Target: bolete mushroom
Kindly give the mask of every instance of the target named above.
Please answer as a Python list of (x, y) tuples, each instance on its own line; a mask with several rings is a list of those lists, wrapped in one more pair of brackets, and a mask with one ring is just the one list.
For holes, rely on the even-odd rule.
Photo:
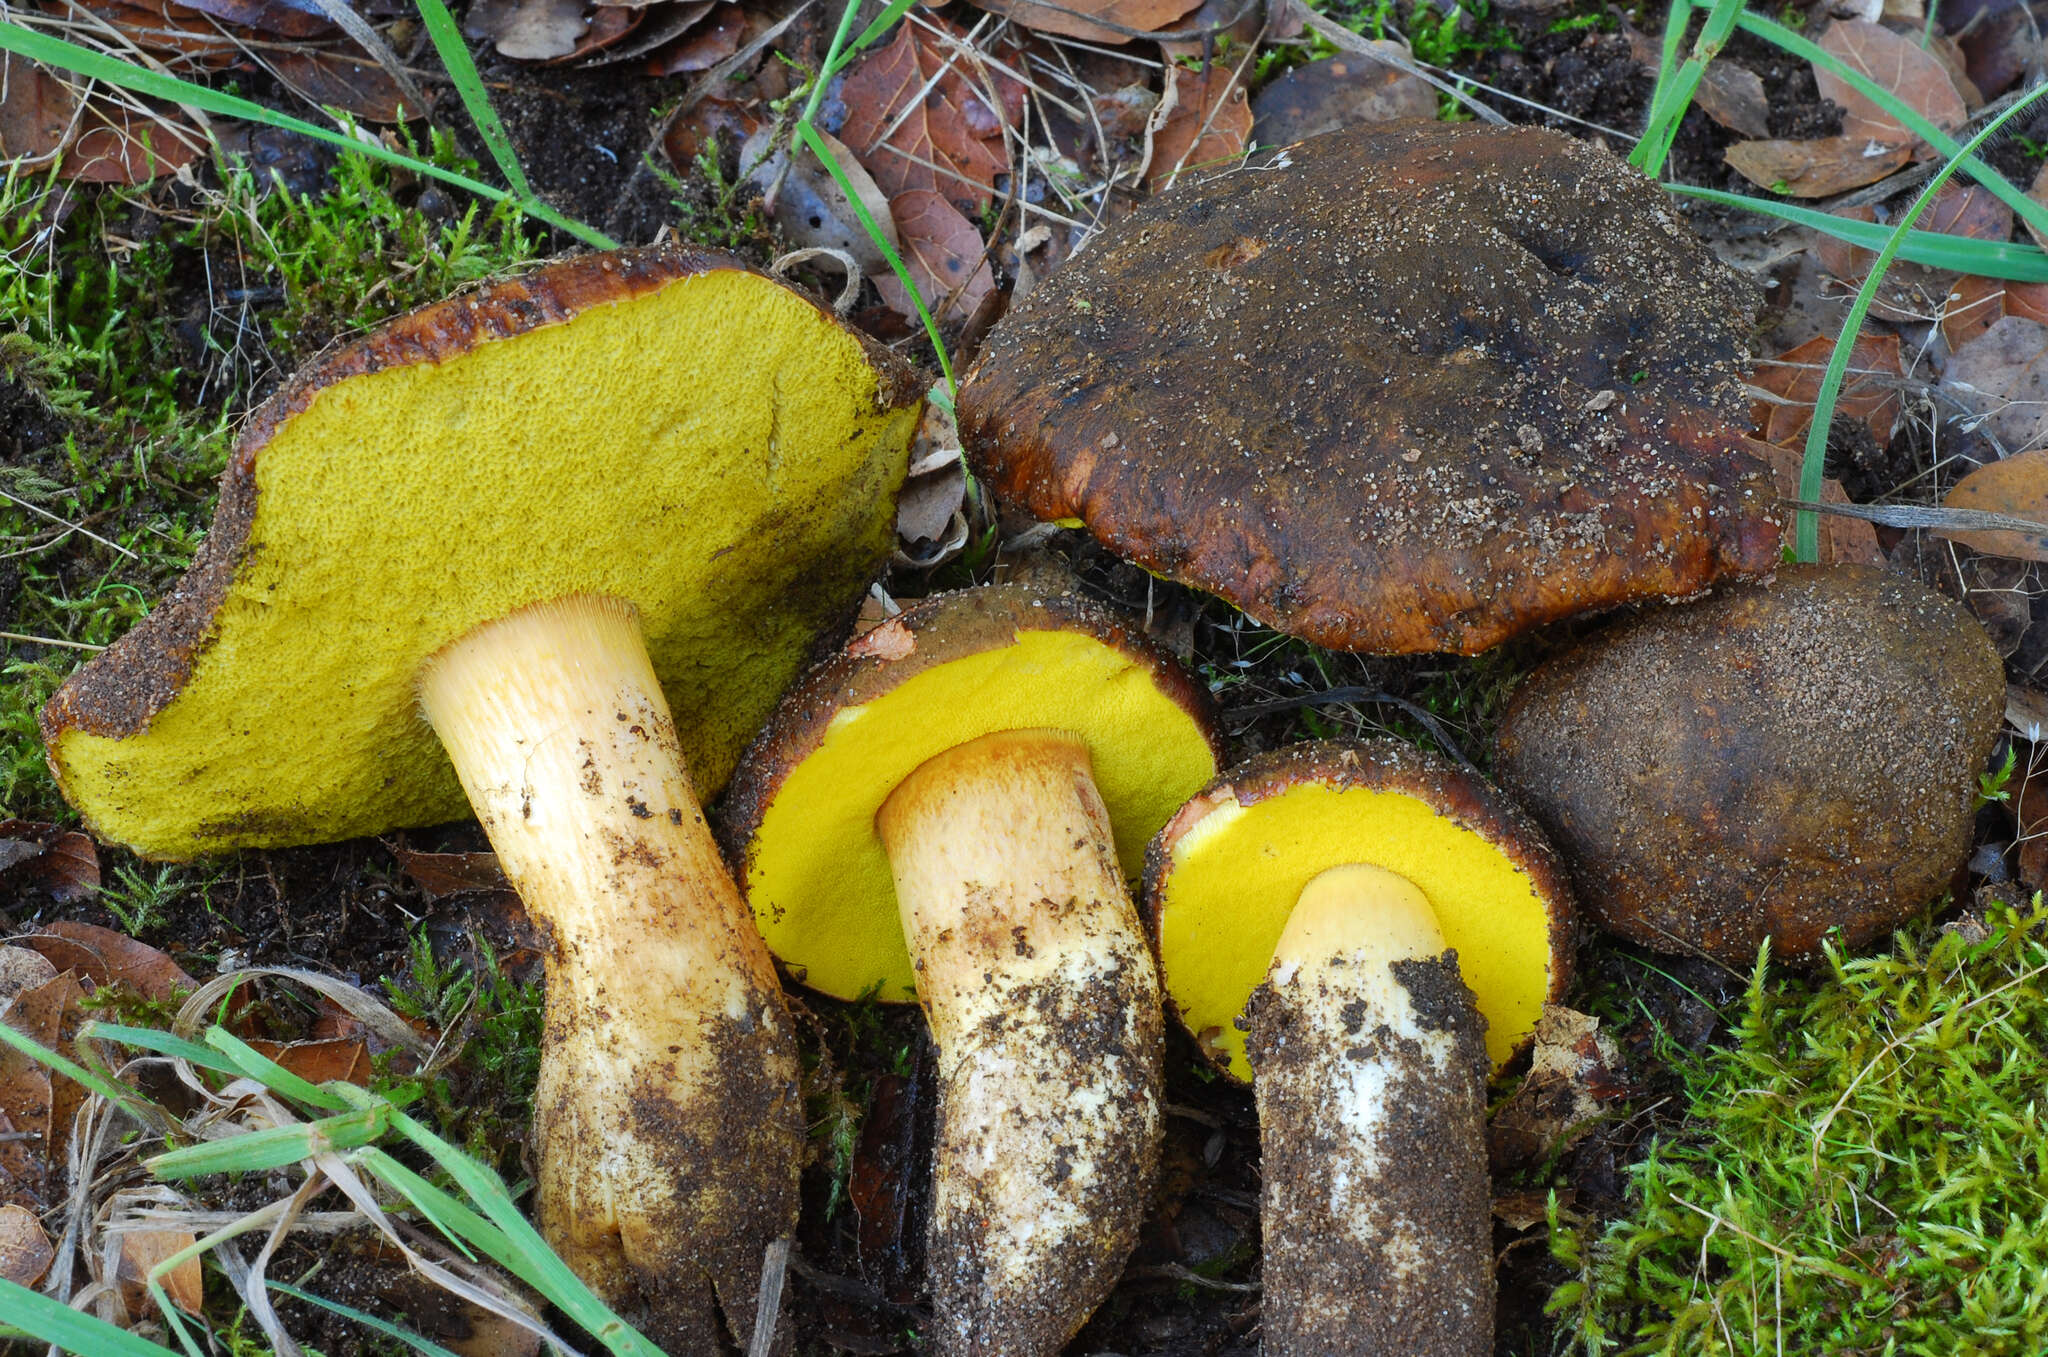
[(1549, 131), (1406, 122), (1331, 133), (1280, 150), (1267, 162), (1150, 200), (1071, 261), (998, 324), (960, 388), (958, 426), (974, 467), (1002, 497), (1048, 520), (1080, 523), (1120, 557), (1229, 601), (1266, 624), (1326, 647), (1387, 653), (1480, 650), (1548, 620), (1649, 596), (1694, 594), (1724, 574), (1763, 574), (1777, 564), (1781, 531), (1769, 470), (1743, 447), (1751, 404), (1743, 383), (1754, 290), (1689, 233), (1657, 186), (1602, 150)]
[(1916, 581), (1875, 566), (1784, 566), (1772, 583), (1732, 586), (1701, 602), (1646, 611), (1539, 667), (1514, 694), (1497, 735), (1496, 772), (1556, 842), (1591, 919), (1652, 949), (1706, 954), (1732, 966), (1749, 967), (1766, 937), (1781, 959), (1812, 959), (1834, 929), (1851, 948), (1890, 930), (1943, 891), (1972, 842), (1973, 793), (2000, 726), (2006, 692), (2000, 658), (1970, 613)]
[(771, 962), (702, 819), (695, 790), (715, 791), (820, 632), (846, 616), (890, 546), (892, 511), (920, 401), (910, 371), (795, 292), (722, 256), (672, 248), (573, 258), (408, 315), (305, 368), (257, 413), (231, 459), (212, 531), (191, 571), (158, 610), (58, 690), (40, 720), (59, 785), (99, 833), (154, 856), (324, 841), (477, 814), (546, 941), (547, 1023), (535, 1116), (541, 1226), (571, 1265), (674, 1352), (717, 1349), (717, 1301), (744, 1335), (766, 1244), (793, 1229), (804, 1135), (793, 1034)]
[(1562, 872), (1534, 825), (1480, 778), (1394, 741), (1313, 743), (1257, 757), (1225, 774), (1173, 816), (1149, 849), (1144, 903), (1170, 1005), (1207, 1055), (1235, 1078), (1254, 1080), (1260, 1126), (1263, 1254), (1262, 1351), (1278, 1357), (1349, 1354), (1485, 1355), (1493, 1349), (1493, 1274), (1485, 1120), (1488, 1073), (1528, 1039), (1545, 1002), (1562, 994), (1571, 958), (1571, 903)]
[(1156, 973), (1125, 884), (1140, 864), (1146, 839), (1216, 769), (1208, 695), (1127, 621), (1085, 601), (1008, 586), (937, 596), (910, 606), (803, 679), (742, 763), (723, 810), (739, 874), (768, 943), (805, 984), (834, 996), (922, 1002), (938, 1053), (939, 1089), (929, 1250), (936, 1354), (1054, 1354), (1110, 1290), (1137, 1235), (1158, 1158), (1162, 1024)]

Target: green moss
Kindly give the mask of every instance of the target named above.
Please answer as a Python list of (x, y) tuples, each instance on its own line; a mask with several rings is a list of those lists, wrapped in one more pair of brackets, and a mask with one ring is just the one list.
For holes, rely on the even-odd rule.
[(1999, 909), (1986, 927), (1915, 928), (1900, 934), (1891, 954), (1832, 963), (1814, 976), (1757, 973), (1726, 1047), (1680, 1061), (1692, 1108), (1682, 1133), (1660, 1142), (1632, 1172), (1630, 1215), (1599, 1230), (1566, 1218), (1553, 1219), (1553, 1254), (1576, 1275), (1552, 1298), (1562, 1340), (1589, 1354), (1885, 1354), (1898, 1357), (2016, 1357), (2048, 1350), (2048, 1138), (2039, 1104), (2048, 1082), (2048, 914), (2037, 898), (2030, 910)]

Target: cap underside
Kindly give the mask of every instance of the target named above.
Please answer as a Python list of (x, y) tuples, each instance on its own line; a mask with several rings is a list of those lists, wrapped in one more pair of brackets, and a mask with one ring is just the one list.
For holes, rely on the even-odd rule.
[(1534, 1026), (1551, 987), (1549, 911), (1528, 875), (1483, 836), (1463, 827), (1414, 796), (1361, 788), (1333, 789), (1311, 783), (1245, 806), (1229, 798), (1185, 830), (1174, 845), (1156, 910), (1162, 982), (1183, 1021), (1213, 1059), (1227, 1059), (1233, 1075), (1248, 1081), (1252, 1075), (1236, 1020), (1265, 974), (1294, 904), (1309, 881), (1331, 868), (1352, 862), (1382, 867), (1407, 879), (1425, 895), (1487, 1022), (1486, 1047), (1495, 1064), (1504, 1063)]
[(480, 623), (534, 602), (581, 591), (619, 596), (637, 606), (701, 796), (718, 790), (822, 627), (847, 608), (889, 546), (891, 509), (917, 410), (883, 408), (878, 378), (857, 341), (802, 298), (757, 274), (716, 269), (439, 362), (392, 367), (336, 382), (278, 428), (255, 456), (256, 508), (245, 549), (186, 685), (139, 733), (118, 739), (62, 728), (51, 746), (64, 791), (103, 835), (168, 858), (232, 847), (318, 842), (462, 817), (466, 799), (414, 699), (421, 659)]
[(784, 780), (762, 817), (747, 856), (745, 887), (770, 950), (800, 972), (809, 987), (843, 999), (873, 993), (886, 1002), (915, 999), (914, 973), (902, 934), (890, 865), (873, 823), (877, 810), (902, 779), (935, 755), (987, 733), (1047, 726), (1078, 735), (1089, 744), (1095, 779), (1114, 826), (1119, 856), (1127, 877), (1138, 875), (1147, 841), (1183, 802), (1216, 774), (1213, 753), (1199, 725), (1130, 653), (1074, 631), (1031, 630), (1016, 632), (1014, 642), (930, 668), (867, 703), (838, 710), (820, 743)]

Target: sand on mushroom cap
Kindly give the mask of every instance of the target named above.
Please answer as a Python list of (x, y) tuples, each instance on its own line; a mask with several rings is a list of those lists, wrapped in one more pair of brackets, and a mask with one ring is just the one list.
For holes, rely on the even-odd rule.
[(1910, 578), (1874, 566), (1785, 566), (1770, 584), (1732, 586), (1701, 602), (1645, 611), (1541, 666), (1514, 694), (1498, 732), (1496, 773), (1545, 828), (1563, 855), (1591, 920), (1659, 951), (1699, 952), (1747, 969), (1768, 936), (1779, 959), (1813, 959), (1833, 929), (1853, 948), (1897, 926), (1941, 892), (1970, 851), (1977, 780), (2000, 729), (2006, 691), (2002, 662), (1969, 611)]
[(893, 508), (920, 402), (909, 370), (793, 291), (720, 255), (657, 249), (566, 260), (399, 319), (304, 370), (257, 414), (232, 458), (207, 546), (170, 600), (60, 689), (41, 714), (48, 755), (66, 794), (101, 834), (158, 856), (335, 838), (455, 818), (473, 806), (546, 941), (547, 1022), (536, 1103), (537, 1210), (544, 1233), (579, 1275), (671, 1351), (712, 1351), (751, 1325), (764, 1248), (794, 1230), (804, 1133), (794, 1034), (770, 959), (704, 822), (688, 765), (713, 789), (820, 631), (847, 615), (890, 545)]
[(1079, 520), (1110, 549), (1156, 573), (1223, 597), (1266, 624), (1337, 650), (1476, 652), (1541, 622), (1646, 596), (1693, 594), (1724, 574), (1763, 574), (1777, 563), (1781, 529), (1768, 470), (1741, 446), (1749, 426), (1745, 347), (1755, 292), (1688, 233), (1654, 184), (1597, 148), (1542, 130), (1408, 123), (1337, 132), (1277, 151), (1271, 161), (1148, 201), (1058, 272), (997, 326), (960, 388), (959, 427), (972, 463), (1002, 497), (1050, 521)]
[(742, 764), (726, 804), (729, 840), (765, 936), (802, 979), (829, 992), (919, 998), (929, 1017), (940, 1064), (933, 1203), (928, 1249), (934, 1320), (926, 1339), (936, 1354), (1054, 1354), (1112, 1288), (1147, 1208), (1159, 1151), (1163, 1023), (1156, 975), (1125, 881), (1149, 834), (1216, 767), (1208, 695), (1123, 619), (1075, 598), (1045, 597), (1012, 585), (926, 599), (865, 636), (798, 685)]

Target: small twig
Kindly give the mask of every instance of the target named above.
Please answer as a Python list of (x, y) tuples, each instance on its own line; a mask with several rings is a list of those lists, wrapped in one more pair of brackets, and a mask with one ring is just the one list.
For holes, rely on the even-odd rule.
[(0, 497), (50, 521), (78, 532), (110, 548), (132, 560), (140, 560), (139, 556), (131, 550), (92, 532), (81, 524), (69, 521), (5, 490), (0, 488)]
[(1262, 1284), (1255, 1282), (1238, 1283), (1205, 1276), (1178, 1263), (1166, 1263), (1151, 1266), (1128, 1269), (1126, 1275), (1138, 1279), (1158, 1279), (1182, 1282), (1202, 1288), (1246, 1294), (1256, 1294), (1262, 1291)]
[(0, 631), (0, 641), (4, 641), (51, 646), (96, 653), (104, 650), (106, 647), (56, 638), (44, 637), (5, 631)]
[(757, 1306), (746, 1357), (769, 1357), (773, 1347), (785, 1280), (791, 1256), (792, 1240), (786, 1236), (770, 1242), (765, 1251), (763, 1268), (757, 1295)]

